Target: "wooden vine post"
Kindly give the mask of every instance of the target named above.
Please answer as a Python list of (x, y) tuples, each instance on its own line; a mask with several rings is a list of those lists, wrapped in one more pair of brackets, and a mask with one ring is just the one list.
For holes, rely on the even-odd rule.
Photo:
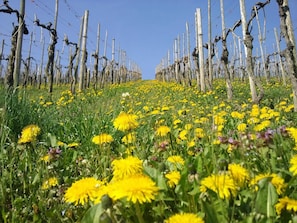
[(5, 84), (7, 89), (11, 89), (13, 86), (16, 90), (19, 85), (20, 69), (21, 65), (22, 53), (22, 48), (23, 34), (27, 35), (29, 32), (27, 28), (24, 20), (25, 8), (25, 0), (20, 0), (20, 11), (16, 10), (13, 9), (9, 6), (8, 1), (4, 1), (4, 6), (7, 8), (1, 9), (0, 8), (0, 12), (11, 14), (13, 13), (17, 15), (18, 25), (14, 27), (14, 29), (12, 33), (11, 42), (11, 52), (8, 59), (8, 70), (5, 77)]
[(98, 79), (99, 63), (99, 55), (100, 39), (100, 24), (98, 24), (97, 33), (97, 44), (95, 53), (92, 54), (92, 56), (93, 56), (95, 60), (94, 65), (93, 78), (94, 76), (94, 89), (97, 89), (98, 87)]
[(204, 60), (203, 45), (203, 41), (202, 24), (201, 9), (199, 8), (196, 9), (197, 25), (198, 43), (199, 61), (200, 80), (200, 90), (203, 92), (207, 91), (206, 90), (205, 80), (204, 67)]
[(211, 41), (212, 37), (212, 30), (211, 13), (211, 0), (208, 0), (208, 77), (210, 88), (212, 88), (213, 76), (213, 69), (212, 56), (213, 46)]
[[(254, 8), (253, 6), (252, 13), (252, 14), (247, 23), (246, 19), (245, 0), (240, 0), (240, 7), (241, 19), (243, 35), (243, 39), (245, 48), (246, 58), (246, 69), (249, 79), (250, 88), (251, 92), (252, 100), (253, 103), (257, 104), (261, 101), (264, 96), (264, 90), (259, 80), (256, 80), (254, 73), (254, 69), (252, 56), (253, 44), (253, 37), (251, 34), (250, 27), (252, 20), (256, 17), (256, 13), (271, 1), (269, 0), (265, 1), (267, 2), (261, 3), (263, 2), (258, 2)], [(257, 88), (259, 89), (259, 93), (257, 92)]]
[(82, 46), (82, 53), (80, 65), (79, 82), (79, 91), (82, 91), (84, 88), (84, 78), (86, 74), (86, 63), (87, 55), (86, 48), (87, 38), (88, 24), (88, 20), (89, 12), (90, 11), (86, 10), (85, 11), (83, 22), (83, 26), (82, 41), (81, 48)]
[(58, 38), (56, 28), (57, 28), (58, 8), (58, 0), (56, 0), (55, 18), (54, 21), (54, 27), (52, 27), (52, 23), (50, 21), (49, 23), (45, 25), (40, 23), (39, 19), (37, 19), (34, 21), (36, 25), (41, 27), (49, 31), (51, 35), (51, 42), (48, 48), (48, 62), (47, 62), (45, 70), (47, 78), (49, 83), (49, 87), (48, 92), (51, 93), (53, 92), (54, 72), (54, 66), (55, 50), (55, 46), (57, 43)]
[(288, 71), (292, 86), (293, 95), (294, 111), (297, 112), (297, 64), (296, 57), (297, 59), (294, 32), (292, 32), (292, 26), (290, 12), (288, 4), (288, 0), (276, 0), (278, 4), (279, 8), (280, 24), (281, 28), (281, 32), (286, 42), (287, 47), (284, 52), (288, 68)]
[(220, 0), (221, 17), (222, 27), (222, 45), (223, 49), (222, 53), (221, 60), (223, 63), (224, 73), (226, 82), (227, 94), (227, 99), (231, 101), (233, 96), (233, 92), (231, 80), (230, 73), (228, 66), (229, 61), (228, 60), (229, 53), (228, 51), (226, 37), (227, 39), (225, 23), (224, 11), (224, 7), (223, 0)]

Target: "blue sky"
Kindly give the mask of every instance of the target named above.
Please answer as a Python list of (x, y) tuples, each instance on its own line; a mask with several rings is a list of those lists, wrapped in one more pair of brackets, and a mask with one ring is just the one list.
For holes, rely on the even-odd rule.
[[(119, 49), (126, 51), (127, 57), (127, 61), (131, 60), (141, 68), (144, 79), (153, 79), (155, 74), (155, 68), (160, 62), (162, 58), (166, 57), (168, 50), (172, 53), (174, 40), (178, 35), (182, 36), (186, 31), (186, 22), (188, 22), (190, 30), (191, 50), (195, 47), (195, 12), (196, 8), (201, 8), (203, 24), (203, 36), (205, 43), (207, 40), (207, 0), (107, 0), (59, 0), (59, 14), (57, 31), (59, 39), (56, 48), (60, 53), (62, 66), (67, 66), (68, 60), (68, 47), (63, 46), (63, 40), (65, 33), (71, 42), (77, 42), (81, 19), (85, 10), (89, 10), (89, 19), (87, 49), (90, 54), (96, 50), (97, 27), (99, 23), (101, 28), (100, 55), (103, 55), (105, 32), (108, 32), (107, 58), (111, 59), (111, 51), (112, 39), (115, 38), (116, 50), (115, 58), (118, 58)], [(26, 23), (30, 32), (34, 32), (32, 52), (36, 64), (40, 63), (41, 57), (40, 28), (33, 24), (35, 15), (44, 24), (54, 21), (55, 0), (26, 0)], [(267, 30), (266, 40), (264, 44), (265, 50), (268, 54), (272, 52), (275, 41), (273, 30), (275, 26), (279, 31), (279, 21), (277, 5), (275, 0), (272, 0), (270, 4), (265, 7)], [(17, 23), (16, 16), (4, 13), (0, 13), (0, 40), (5, 39), (4, 55), (8, 56), (10, 48), (10, 34), (12, 30), (12, 22)], [(240, 19), (239, 8), (239, 0), (225, 0), (225, 23), (227, 28), (232, 27), (237, 20)], [(220, 0), (212, 0), (212, 36), (221, 35)], [(297, 0), (289, 1), (293, 21), (297, 21), (297, 5)], [(24, 59), (28, 56), (30, 35), (24, 36), (23, 55)], [(249, 17), (252, 5), (260, 0), (246, 0), (247, 17)], [(254, 42), (256, 47), (258, 41), (258, 27), (255, 21), (253, 25)], [(10, 0), (9, 5), (15, 9), (19, 8), (19, 0)], [(44, 29), (45, 43), (49, 44), (49, 33)], [(242, 35), (241, 26), (235, 31), (238, 36)], [(92, 70), (92, 57), (89, 56), (88, 65)], [(259, 15), (263, 26), (263, 12), (261, 11)], [(297, 22), (293, 24), (296, 34), (297, 26)], [(47, 51), (45, 51), (45, 62), (47, 59)], [(228, 45), (234, 40), (229, 38)], [(254, 53), (259, 52), (255, 46)]]

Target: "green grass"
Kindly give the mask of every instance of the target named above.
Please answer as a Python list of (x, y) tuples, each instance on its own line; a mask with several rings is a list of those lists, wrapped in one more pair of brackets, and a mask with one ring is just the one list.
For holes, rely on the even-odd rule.
[[(80, 222), (106, 215), (102, 206), (94, 205), (91, 201), (84, 205), (67, 204), (64, 199), (65, 191), (76, 181), (85, 177), (94, 177), (109, 182), (113, 174), (111, 166), (112, 160), (134, 155), (144, 162), (144, 171), (156, 184), (161, 189), (153, 202), (140, 205), (140, 210), (146, 222), (162, 222), (171, 216), (180, 212), (191, 212), (200, 216), (207, 222), (282, 222), (295, 219), (294, 214), (289, 211), (283, 211), (281, 215), (276, 214), (274, 206), (279, 198), (287, 196), (293, 199), (297, 199), (294, 194), (297, 188), (296, 176), (290, 171), (290, 160), (297, 152), (293, 150), (295, 141), (286, 133), (280, 132), (282, 126), (296, 128), (296, 114), (289, 108), (292, 104), (291, 89), (275, 83), (265, 86), (265, 97), (257, 108), (259, 113), (255, 115), (247, 83), (234, 82), (234, 100), (226, 101), (225, 82), (216, 79), (213, 91), (202, 93), (193, 88), (185, 88), (177, 84), (152, 81), (141, 81), (112, 86), (96, 91), (91, 89), (73, 95), (68, 91), (69, 86), (56, 87), (50, 96), (45, 89), (38, 90), (33, 88), (19, 89), (18, 94), (3, 95), (0, 99), (0, 104), (3, 109), (1, 115), (1, 140), (0, 163), (1, 167), (0, 192), (1, 222)], [(250, 181), (238, 189), (237, 194), (227, 199), (221, 199), (212, 189), (202, 193), (200, 189), (202, 180), (213, 174), (224, 173), (230, 163), (240, 164), (250, 172)], [(113, 121), (122, 111), (137, 115), (139, 126), (133, 131), (137, 140), (127, 146), (121, 139), (128, 133), (117, 130), (113, 125)], [(139, 218), (135, 215), (133, 205), (126, 199), (114, 201), (107, 218), (113, 217), (112, 222), (136, 222)], [(166, 159), (173, 155), (181, 156), (186, 162), (178, 170), (182, 176), (174, 188), (169, 188), (165, 174), (173, 170)], [(41, 132), (36, 141), (23, 145), (18, 145), (18, 140), (24, 127), (33, 123), (41, 128)], [(251, 185), (251, 179), (260, 174), (276, 174), (283, 179), (286, 185), (281, 193), (277, 193), (275, 184), (271, 182), (272, 176), (258, 182), (256, 191)], [(110, 134), (114, 140), (111, 144), (100, 146), (93, 144), (91, 138), (102, 133)], [(60, 149), (61, 153), (47, 163), (41, 159), (47, 155), (50, 148)], [(43, 182), (51, 177), (57, 177), (58, 185), (42, 190)], [(156, 129), (163, 125), (170, 127), (170, 133), (164, 137), (156, 135)], [(247, 130), (240, 133), (236, 127), (241, 123), (247, 123)], [(202, 129), (205, 135), (199, 139), (195, 133), (196, 128)], [(235, 111), (245, 115), (241, 120), (231, 113)], [(217, 123), (216, 117), (222, 118), (222, 123)], [(123, 93), (129, 92), (129, 96), (123, 98)], [(70, 143), (79, 143), (73, 148)], [(264, 127), (263, 121), (270, 121)], [(265, 138), (271, 129), (272, 134)], [(256, 117), (258, 121), (252, 122)]]

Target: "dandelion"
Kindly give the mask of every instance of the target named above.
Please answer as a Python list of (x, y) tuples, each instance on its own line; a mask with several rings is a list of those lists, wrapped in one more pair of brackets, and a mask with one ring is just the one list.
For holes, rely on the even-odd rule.
[(55, 186), (58, 185), (58, 179), (55, 177), (51, 177), (53, 178), (50, 178), (44, 181), (42, 185), (42, 189), (45, 190)]
[(168, 179), (168, 182), (167, 182), (170, 188), (171, 188), (175, 187), (178, 183), (181, 177), (181, 176), (179, 171), (173, 171), (169, 173), (164, 176)]
[(248, 170), (241, 166), (242, 165), (236, 164), (230, 164), (228, 165), (228, 169), (229, 171), (231, 176), (236, 184), (241, 187), (242, 186), (249, 180), (249, 174)]
[(121, 112), (117, 118), (116, 117), (113, 123), (114, 127), (119, 130), (124, 132), (125, 131), (129, 131), (134, 129), (138, 127), (139, 123), (138, 124), (137, 119), (138, 117), (136, 115), (130, 114), (123, 112)]
[(287, 197), (281, 198), (277, 201), (279, 202), (275, 205), (276, 213), (280, 215), (283, 209), (284, 210), (290, 211), (297, 212), (297, 200), (291, 199), (286, 196)]
[(291, 158), (290, 162), (291, 166), (290, 165), (289, 171), (293, 173), (291, 174), (295, 175), (293, 176), (297, 175), (297, 155), (295, 155)]
[(112, 161), (113, 175), (113, 180), (121, 180), (127, 177), (138, 174), (142, 173), (143, 169), (142, 160), (141, 160), (136, 157), (130, 156), (124, 159), (120, 159)]
[(113, 182), (109, 185), (108, 186), (108, 195), (114, 200), (125, 198), (133, 203), (137, 203), (137, 202), (141, 204), (143, 203), (150, 202), (155, 199), (155, 196), (159, 190), (160, 189), (156, 186), (154, 181), (153, 181), (148, 177), (144, 175), (136, 175), (128, 177), (127, 177), (121, 180)]
[(167, 161), (173, 164), (180, 165), (184, 165), (184, 161), (185, 162), (183, 158), (181, 156), (175, 155), (177, 156), (169, 156), (167, 159)]
[(204, 137), (205, 135), (204, 130), (201, 128), (196, 128), (195, 131), (195, 136), (200, 139)]
[(74, 148), (79, 146), (79, 143), (77, 142), (73, 142), (71, 143), (70, 143), (67, 145), (69, 149), (70, 148)]
[(286, 129), (291, 137), (295, 142), (297, 145), (297, 128), (296, 128), (290, 127), (292, 128), (286, 128)]
[(175, 119), (177, 120), (174, 120), (173, 124), (176, 126), (177, 125), (183, 122), (179, 119)]
[(246, 131), (247, 125), (246, 123), (241, 123), (237, 125), (237, 130), (242, 133)]
[(258, 117), (260, 113), (260, 109), (258, 105), (253, 105), (250, 115), (252, 117)]
[(188, 130), (184, 130), (180, 131), (180, 132), (178, 136), (178, 139), (181, 140), (187, 140), (187, 138)]
[(98, 190), (101, 185), (103, 185), (103, 182), (92, 177), (88, 177), (79, 180), (73, 183), (66, 191), (64, 198), (66, 202), (73, 203), (77, 206), (77, 205), (81, 204), (83, 205), (90, 200), (93, 201), (94, 199), (95, 201), (98, 196)]
[(121, 141), (125, 144), (128, 145), (126, 144), (131, 144), (135, 142), (136, 140), (136, 135), (133, 131), (133, 133), (129, 133), (123, 137)]
[(29, 125), (23, 128), (22, 130), (20, 139), (18, 140), (18, 144), (23, 144), (32, 142), (36, 141), (37, 136), (40, 134), (41, 130), (37, 125), (32, 125), (34, 124), (30, 125)]
[(278, 174), (273, 173), (271, 174), (260, 174), (256, 176), (251, 181), (251, 185), (254, 186), (252, 185), (256, 186), (256, 190), (258, 189), (257, 185), (260, 180), (267, 178), (276, 189), (277, 192), (280, 196), (284, 190), (286, 186), (284, 179), (277, 175)]
[(156, 135), (159, 136), (165, 136), (171, 131), (169, 127), (167, 126), (163, 126), (165, 125), (158, 127), (156, 131)]
[(242, 120), (244, 117), (244, 113), (240, 113), (236, 111), (232, 111), (234, 112), (231, 112), (231, 117), (236, 118)]
[(48, 154), (46, 155), (44, 155), (44, 156), (40, 158), (40, 160), (46, 162), (44, 163), (49, 163), (51, 158), (52, 157)]
[(209, 189), (213, 191), (222, 199), (228, 199), (232, 196), (231, 195), (235, 196), (237, 193), (237, 187), (233, 179), (229, 175), (225, 174), (216, 174), (218, 175), (212, 174), (212, 175), (205, 178), (201, 181), (200, 191), (202, 192), (206, 192), (208, 188)]
[(113, 142), (113, 137), (111, 135), (104, 133), (102, 133), (102, 134), (94, 136), (92, 139), (92, 142), (95, 144), (100, 145), (107, 144)]
[(214, 115), (213, 120), (214, 118), (214, 124), (217, 126), (224, 125), (224, 124), (226, 121), (222, 116), (218, 114), (219, 115)]
[(197, 214), (189, 213), (183, 213), (179, 214), (176, 214), (170, 217), (163, 222), (167, 223), (204, 223), (203, 219), (196, 215)]

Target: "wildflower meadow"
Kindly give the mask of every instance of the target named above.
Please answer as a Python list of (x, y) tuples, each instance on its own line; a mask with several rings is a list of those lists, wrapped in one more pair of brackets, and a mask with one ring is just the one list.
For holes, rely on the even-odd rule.
[(54, 93), (48, 94), (46, 89), (22, 88), (8, 94), (1, 94), (0, 163), (1, 167), (0, 196), (1, 222), (110, 222), (115, 223), (120, 222), (211, 223), (234, 222), (250, 223), (255, 222), (297, 222), (297, 116), (293, 109), (293, 99), (290, 86), (283, 86), (277, 81), (264, 85), (265, 97), (259, 104), (252, 104), (247, 82), (237, 81), (234, 85), (234, 99), (227, 101), (225, 81), (218, 79), (214, 82), (213, 90), (202, 93), (194, 87), (184, 87), (178, 84), (151, 80), (136, 81), (118, 85), (111, 85), (100, 90), (89, 89), (74, 95), (68, 90), (70, 86), (55, 86)]

